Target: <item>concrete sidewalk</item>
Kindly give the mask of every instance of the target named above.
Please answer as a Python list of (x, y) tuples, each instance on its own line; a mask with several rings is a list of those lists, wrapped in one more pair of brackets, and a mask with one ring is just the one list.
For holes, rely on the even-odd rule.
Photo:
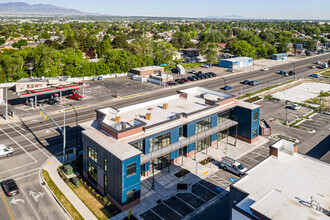
[(97, 219), (95, 216), (89, 209), (78, 197), (69, 187), (62, 179), (59, 175), (57, 171), (58, 166), (62, 165), (61, 161), (59, 161), (56, 157), (52, 157), (46, 161), (45, 166), (42, 168), (45, 170), (49, 173), (50, 177), (57, 186), (65, 196), (71, 203), (81, 215), (84, 219), (92, 220)]

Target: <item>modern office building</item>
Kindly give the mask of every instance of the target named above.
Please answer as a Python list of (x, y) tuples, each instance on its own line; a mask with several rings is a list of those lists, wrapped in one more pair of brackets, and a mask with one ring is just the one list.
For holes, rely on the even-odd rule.
[(298, 153), (298, 147), (296, 143), (282, 139), (270, 146), (270, 157), (249, 170), (245, 176), (230, 186), (230, 219), (236, 220), (237, 219), (245, 220), (254, 219), (266, 220), (301, 219), (329, 219), (330, 215), (330, 181), (330, 165), (321, 161)]
[(286, 53), (283, 53), (279, 54), (273, 54), (272, 57), (273, 60), (284, 60), (288, 58), (288, 55)]
[(259, 106), (249, 103), (236, 100), (234, 95), (219, 92), (199, 87), (195, 87), (178, 91), (177, 94), (117, 109), (109, 107), (96, 110), (96, 120), (81, 124), (82, 129), (83, 153), (83, 175), (89, 180), (121, 210), (125, 210), (140, 202), (140, 177), (151, 175), (153, 171), (159, 170), (179, 161), (179, 156), (191, 157), (198, 152), (217, 144), (217, 141), (229, 135), (251, 142), (259, 139)]
[(252, 66), (253, 64), (253, 58), (245, 57), (235, 57), (233, 58), (225, 59), (221, 59), (219, 62), (219, 66), (222, 67), (228, 68), (235, 69), (243, 67)]

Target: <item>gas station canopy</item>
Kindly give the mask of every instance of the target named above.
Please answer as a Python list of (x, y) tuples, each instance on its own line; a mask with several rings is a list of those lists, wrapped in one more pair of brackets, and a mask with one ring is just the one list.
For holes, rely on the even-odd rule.
[(21, 98), (25, 98), (34, 97), (41, 95), (52, 94), (60, 92), (66, 91), (83, 88), (87, 87), (91, 84), (83, 82), (78, 82), (80, 83), (72, 83), (60, 85), (54, 85), (40, 88), (30, 89), (24, 91), (18, 92), (18, 96)]

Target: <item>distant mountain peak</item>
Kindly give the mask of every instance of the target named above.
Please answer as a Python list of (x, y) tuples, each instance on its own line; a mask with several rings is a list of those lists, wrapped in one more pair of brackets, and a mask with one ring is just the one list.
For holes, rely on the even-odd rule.
[(20, 16), (24, 15), (24, 16), (28, 15), (37, 16), (61, 16), (80, 15), (86, 15), (91, 14), (79, 11), (79, 10), (62, 7), (57, 6), (49, 4), (42, 4), (42, 3), (31, 5), (27, 3), (23, 2), (7, 2), (9, 3), (4, 3), (0, 4), (0, 15), (13, 15)]

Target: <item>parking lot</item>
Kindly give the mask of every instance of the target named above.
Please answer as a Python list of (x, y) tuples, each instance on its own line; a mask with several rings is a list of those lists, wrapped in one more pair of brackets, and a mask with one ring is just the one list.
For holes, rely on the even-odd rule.
[(287, 119), (289, 123), (293, 121), (299, 117), (297, 116), (302, 116), (307, 113), (312, 111), (311, 110), (311, 109), (304, 107), (299, 108), (301, 109), (294, 110), (289, 107), (293, 105), (291, 104), (285, 104), (284, 102), (278, 101), (263, 100), (263, 101), (256, 103), (261, 106), (261, 110), (260, 117), (264, 119), (274, 118), (284, 122), (285, 120), (286, 122), (286, 113), (287, 115)]
[[(159, 204), (148, 210), (139, 215), (140, 217), (146, 220), (152, 220), (150, 219), (160, 220), (165, 219), (163, 220), (181, 219), (191, 213), (205, 204), (216, 197), (219, 198), (227, 193), (230, 185), (231, 184), (239, 179), (239, 177), (232, 173), (220, 169), (207, 177), (189, 186), (189, 188), (187, 192), (178, 193), (167, 199), (163, 201), (158, 201)], [(262, 161), (269, 156), (269, 144), (273, 144), (270, 141), (268, 144), (260, 146), (247, 154), (238, 159), (245, 167), (249, 169)]]
[(309, 129), (313, 129), (317, 131), (318, 131), (325, 128), (328, 124), (329, 126), (330, 117), (329, 115), (321, 114), (316, 114), (311, 118), (303, 121), (300, 125), (301, 126)]

